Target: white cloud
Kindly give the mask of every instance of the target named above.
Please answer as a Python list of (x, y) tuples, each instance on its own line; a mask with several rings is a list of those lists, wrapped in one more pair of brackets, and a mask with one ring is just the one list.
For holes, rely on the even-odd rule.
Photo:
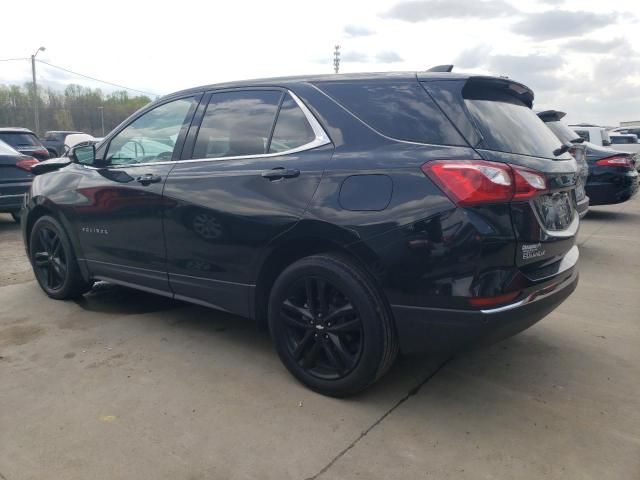
[[(637, 0), (619, 0), (607, 3), (600, 0), (565, 0), (559, 10), (553, 10), (554, 0), (413, 0), (326, 0), (312, 8), (296, 0), (274, 0), (270, 2), (228, 2), (221, 6), (186, 0), (173, 8), (151, 8), (149, 3), (114, 0), (99, 8), (86, 0), (32, 1), (28, 9), (38, 14), (29, 16), (29, 34), (25, 35), (24, 22), (4, 22), (0, 34), (0, 58), (27, 57), (42, 44), (48, 49), (37, 56), (50, 63), (140, 90), (164, 94), (193, 86), (249, 78), (333, 72), (332, 56), (334, 45), (342, 45), (341, 72), (391, 69), (417, 71), (441, 64), (456, 64), (453, 72), (465, 69), (481, 73), (504, 74), (530, 85), (536, 92), (536, 104), (566, 110), (573, 121), (589, 121), (615, 124), (640, 111), (640, 73), (633, 67), (636, 55), (631, 47), (640, 45), (640, 30), (637, 19), (624, 12), (637, 11)], [(109, 87), (38, 65), (39, 84), (62, 88), (71, 81), (94, 87)], [(31, 74), (30, 61), (0, 63), (0, 82), (29, 82)], [(10, 1), (2, 7), (6, 18), (23, 18), (25, 5)], [(570, 12), (569, 16), (545, 14), (548, 10)]]

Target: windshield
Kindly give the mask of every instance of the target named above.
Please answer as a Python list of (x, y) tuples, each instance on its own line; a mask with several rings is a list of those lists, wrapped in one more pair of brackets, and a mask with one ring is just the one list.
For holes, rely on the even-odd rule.
[(14, 132), (0, 132), (0, 139), (14, 147), (27, 146), (41, 146), (38, 140), (34, 135), (30, 133)]
[(18, 152), (4, 142), (0, 140), (0, 155), (20, 155), (19, 152)]
[(567, 143), (579, 138), (581, 137), (578, 134), (565, 124), (560, 121), (551, 121), (545, 123), (562, 143)]
[(555, 158), (553, 152), (562, 146), (558, 139), (544, 124), (532, 110), (525, 105), (514, 99), (503, 99), (505, 100), (466, 99), (465, 103), (469, 111), (478, 124), (487, 146), (490, 149), (504, 152), (548, 158)]

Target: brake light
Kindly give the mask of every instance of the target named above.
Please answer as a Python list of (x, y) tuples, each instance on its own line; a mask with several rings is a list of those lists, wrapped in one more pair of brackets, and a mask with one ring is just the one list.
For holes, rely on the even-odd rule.
[(39, 163), (37, 159), (31, 158), (28, 158), (21, 160), (16, 163), (16, 167), (17, 167), (26, 171), (31, 171), (31, 169), (35, 164)]
[(432, 180), (459, 206), (466, 206), (485, 203), (499, 203), (508, 202), (514, 199), (522, 200), (530, 198), (546, 190), (546, 181), (543, 174), (517, 166), (502, 163), (479, 160), (445, 160), (428, 162), (422, 165), (422, 171)]
[(634, 162), (631, 157), (621, 156), (612, 156), (597, 161), (596, 164), (600, 166), (620, 167), (627, 168), (633, 168)]

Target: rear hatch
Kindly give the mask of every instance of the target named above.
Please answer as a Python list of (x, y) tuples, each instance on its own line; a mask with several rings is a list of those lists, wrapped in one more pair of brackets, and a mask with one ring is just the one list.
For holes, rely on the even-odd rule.
[(49, 153), (34, 134), (29, 132), (13, 131), (7, 131), (3, 132), (0, 132), (0, 139), (11, 146), (18, 151), (26, 155), (33, 156), (41, 160), (45, 160), (49, 158)]
[(507, 79), (491, 77), (473, 77), (463, 80), (431, 80), (420, 78), (425, 88), (478, 153), (487, 161), (505, 163), (518, 170), (532, 174), (534, 179), (542, 177), (544, 181), (539, 193), (523, 201), (515, 200), (511, 202), (512, 221), (518, 244), (515, 262), (526, 271), (534, 271), (558, 262), (573, 248), (579, 223), (577, 211), (576, 185), (578, 168), (575, 159), (567, 152), (561, 152), (562, 144), (531, 109), (534, 95), (527, 87)]

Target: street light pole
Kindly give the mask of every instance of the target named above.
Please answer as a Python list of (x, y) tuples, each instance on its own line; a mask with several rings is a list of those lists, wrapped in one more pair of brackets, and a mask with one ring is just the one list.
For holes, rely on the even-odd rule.
[(31, 57), (32, 70), (33, 92), (34, 113), (35, 125), (35, 132), (38, 136), (40, 129), (39, 121), (38, 100), (38, 96), (36, 78), (36, 74), (35, 59), (37, 55), (40, 51), (45, 51), (45, 47), (41, 46)]
[(104, 118), (104, 108), (105, 107), (101, 106), (97, 108), (100, 110), (101, 118), (102, 137), (106, 136), (105, 135)]

